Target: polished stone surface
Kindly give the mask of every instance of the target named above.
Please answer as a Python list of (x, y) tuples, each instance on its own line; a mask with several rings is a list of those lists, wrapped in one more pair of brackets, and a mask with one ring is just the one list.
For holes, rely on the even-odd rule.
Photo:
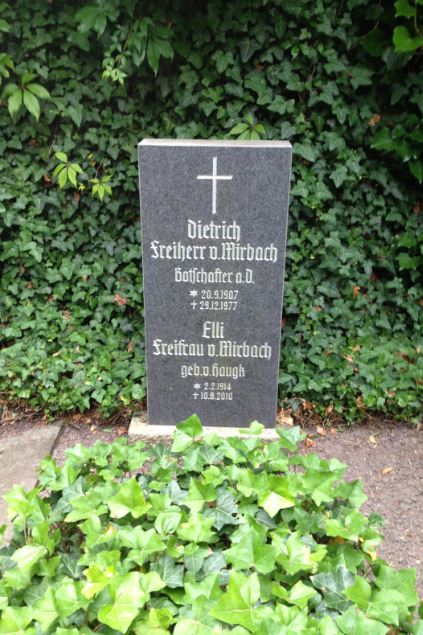
[(143, 140), (139, 146), (140, 182), (144, 293), (148, 390), (148, 412), (150, 424), (173, 425), (196, 412), (205, 426), (246, 427), (254, 419), (269, 427), (274, 427), (276, 411), (290, 173), (292, 148), (288, 142), (162, 140)]

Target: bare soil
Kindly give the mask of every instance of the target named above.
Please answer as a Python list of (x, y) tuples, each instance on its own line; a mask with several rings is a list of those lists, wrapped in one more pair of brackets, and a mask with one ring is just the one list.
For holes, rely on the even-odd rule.
[[(423, 431), (404, 424), (394, 423), (379, 418), (371, 420), (364, 424), (326, 429), (320, 425), (308, 425), (304, 431), (308, 434), (301, 451), (316, 453), (325, 458), (337, 458), (348, 465), (346, 476), (348, 480), (362, 479), (368, 500), (363, 507), (364, 513), (377, 512), (385, 518), (386, 524), (383, 530), (385, 539), (379, 550), (379, 555), (396, 568), (416, 567), (419, 593), (423, 595)], [(124, 414), (109, 423), (104, 423), (95, 416), (90, 417), (77, 415), (66, 420), (54, 451), (54, 457), (61, 463), (64, 459), (66, 449), (78, 443), (90, 445), (99, 440), (110, 442), (117, 437), (126, 435), (129, 422), (129, 414)], [(29, 427), (48, 425), (45, 421), (31, 417), (27, 420), (21, 416), (18, 421), (6, 417), (0, 424), (0, 446), (2, 436), (19, 434)]]

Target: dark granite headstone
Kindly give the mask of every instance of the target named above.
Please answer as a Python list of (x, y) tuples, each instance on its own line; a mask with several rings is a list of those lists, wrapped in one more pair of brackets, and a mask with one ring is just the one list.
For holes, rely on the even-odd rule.
[(151, 424), (175, 424), (195, 412), (206, 426), (246, 426), (254, 419), (270, 427), (275, 425), (279, 363), (282, 304), (291, 156), (291, 144), (280, 141), (222, 141), (158, 140), (144, 139), (139, 146), (139, 153), (148, 393), (148, 417)]

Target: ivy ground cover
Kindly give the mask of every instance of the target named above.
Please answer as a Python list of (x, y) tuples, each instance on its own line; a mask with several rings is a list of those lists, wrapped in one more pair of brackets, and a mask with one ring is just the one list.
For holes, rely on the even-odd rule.
[(217, 635), (230, 632), (236, 635), (378, 635), (423, 632), (423, 620), (418, 617), (419, 600), (415, 587), (415, 569), (395, 570), (377, 556), (376, 549), (381, 540), (379, 515), (365, 516), (358, 510), (366, 498), (360, 481), (348, 482), (342, 477), (346, 466), (337, 460), (322, 460), (316, 455), (297, 455), (297, 445), (301, 438), (299, 428), (278, 429), (279, 441), (263, 444), (259, 435), (264, 426), (254, 422), (247, 437), (222, 439), (215, 435), (203, 438), (200, 420), (194, 415), (177, 426), (171, 448), (162, 444), (146, 449), (141, 441), (130, 446), (123, 438), (111, 444), (98, 443), (90, 448), (79, 445), (67, 451), (67, 460), (61, 469), (50, 457), (43, 462), (38, 487), (27, 493), (18, 485), (6, 496), (15, 531), (10, 545), (0, 549), (0, 634), (7, 635), (90, 635), (94, 633), (150, 635)]
[[(422, 75), (417, 67), (421, 56), (395, 52), (392, 43), (395, 8), (372, 0), (349, 0), (340, 4), (331, 0), (206, 2), (158, 2), (81, 0), (72, 3), (19, 0), (1, 4), (0, 37), (0, 75), (6, 88), (0, 104), (0, 392), (2, 399), (20, 399), (45, 412), (83, 410), (97, 405), (105, 415), (122, 405), (136, 404), (145, 397), (142, 274), (140, 254), (136, 145), (143, 137), (290, 139), (294, 152), (279, 396), (294, 409), (305, 399), (324, 414), (339, 413), (353, 420), (374, 409), (416, 421), (421, 411), (422, 343), (421, 327), (422, 209), (421, 190), (408, 165), (419, 175), (414, 154), (419, 138), (413, 122), (421, 122)], [(402, 157), (383, 154), (385, 136)], [(403, 15), (413, 16), (413, 6), (398, 1)]]

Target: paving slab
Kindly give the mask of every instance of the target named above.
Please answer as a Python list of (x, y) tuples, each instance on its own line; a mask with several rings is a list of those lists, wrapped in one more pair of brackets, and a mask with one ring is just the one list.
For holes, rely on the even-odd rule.
[[(128, 431), (128, 436), (140, 436), (153, 438), (154, 437), (171, 437), (175, 430), (175, 426), (171, 425), (163, 425), (149, 424), (146, 416), (133, 416)], [(216, 434), (221, 437), (246, 437), (250, 436), (249, 430), (246, 428), (211, 426), (203, 426), (203, 436), (212, 434)], [(277, 440), (279, 436), (274, 428), (265, 428), (260, 436), (263, 440)]]
[(26, 490), (34, 487), (37, 481), (39, 464), (44, 457), (52, 452), (61, 428), (61, 424), (50, 424), (44, 428), (36, 427), (16, 436), (7, 437), (0, 440), (0, 526), (8, 522), (7, 515), (7, 506), (2, 496), (9, 491), (14, 484), (21, 484)]

